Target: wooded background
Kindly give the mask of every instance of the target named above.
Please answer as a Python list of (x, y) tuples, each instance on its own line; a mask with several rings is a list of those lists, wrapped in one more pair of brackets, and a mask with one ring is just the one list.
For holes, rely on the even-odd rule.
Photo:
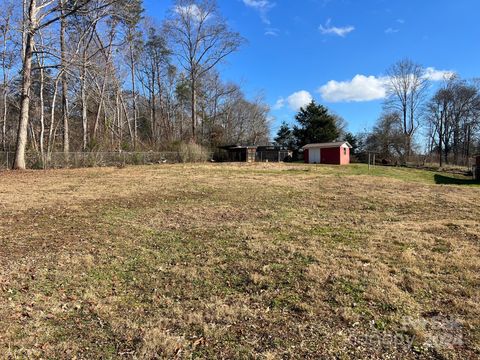
[(268, 108), (260, 95), (254, 99), (247, 99), (238, 84), (223, 81), (217, 69), (218, 65), (246, 41), (238, 34), (231, 30), (219, 12), (215, 1), (205, 0), (197, 1), (177, 0), (161, 24), (144, 15), (141, 0), (21, 0), (1, 0), (0, 39), (2, 47), (0, 61), (2, 77), (1, 90), (1, 150), (16, 152), (14, 168), (25, 168), (25, 151), (37, 152), (42, 159), (48, 159), (53, 152), (64, 152), (113, 151), (177, 150), (182, 143), (202, 145), (210, 147), (228, 143), (266, 143), (269, 135)]

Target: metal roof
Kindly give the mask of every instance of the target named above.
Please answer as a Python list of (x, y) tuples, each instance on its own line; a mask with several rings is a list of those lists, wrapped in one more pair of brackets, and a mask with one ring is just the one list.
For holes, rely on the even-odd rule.
[(259, 146), (253, 146), (235, 145), (227, 145), (225, 146), (219, 146), (218, 148), (226, 150), (234, 150), (249, 149), (253, 148), (255, 149)]
[(348, 142), (344, 141), (342, 142), (336, 142), (322, 143), (318, 143), (308, 144), (302, 147), (302, 149), (317, 148), (332, 148), (339, 147), (339, 148), (345, 145), (349, 147), (349, 148), (353, 148), (352, 147)]

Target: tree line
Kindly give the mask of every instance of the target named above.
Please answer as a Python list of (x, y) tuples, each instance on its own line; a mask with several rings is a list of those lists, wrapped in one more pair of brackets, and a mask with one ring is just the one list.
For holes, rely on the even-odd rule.
[(387, 97), (384, 103), (383, 112), (371, 131), (357, 134), (357, 141), (360, 147), (359, 152), (376, 152), (385, 163), (407, 164), (416, 155), (422, 155), (425, 162), (438, 162), (440, 167), (447, 164), (467, 166), (471, 157), (480, 151), (480, 83), (478, 79), (466, 80), (453, 73), (445, 73), (440, 81), (432, 82), (425, 67), (409, 59), (404, 59), (393, 65), (387, 72)]
[(353, 147), (353, 153), (359, 161), (366, 160), (368, 153), (375, 153), (380, 161), (386, 164), (406, 164), (421, 156), (424, 162), (438, 162), (440, 167), (446, 164), (467, 166), (471, 157), (480, 152), (480, 79), (465, 80), (453, 73), (445, 73), (439, 84), (430, 80), (427, 69), (411, 60), (404, 59), (391, 66), (384, 77), (386, 92), (382, 113), (371, 130), (353, 134), (345, 131), (345, 121), (324, 107), (313, 102), (300, 110), (296, 117), (296, 124), (292, 127), (285, 123), (280, 128), (275, 139), (278, 145), (298, 149), (309, 143), (343, 140), (348, 141)]
[(2, 74), (1, 89), (2, 106), (0, 144), (3, 151), (15, 151), (14, 169), (25, 169), (26, 151), (35, 151), (45, 160), (54, 152), (64, 152), (66, 158), (71, 151), (171, 150), (183, 142), (209, 146), (232, 143), (258, 144), (267, 142), (269, 133), (268, 108), (261, 96), (248, 100), (239, 85), (222, 79), (217, 66), (231, 54), (239, 50), (245, 40), (228, 26), (214, 0), (176, 0), (161, 24), (145, 16), (142, 0), (20, 0), (1, 0), (3, 12), (0, 18), (0, 65)]

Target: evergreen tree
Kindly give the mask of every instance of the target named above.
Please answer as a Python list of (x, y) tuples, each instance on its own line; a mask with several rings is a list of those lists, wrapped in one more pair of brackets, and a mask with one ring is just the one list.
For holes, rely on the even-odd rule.
[(295, 117), (299, 125), (294, 127), (293, 134), (299, 147), (303, 146), (310, 143), (319, 143), (335, 141), (340, 135), (339, 129), (337, 128), (335, 116), (329, 113), (329, 110), (325, 107), (312, 101), (306, 108), (301, 108), (299, 112)]
[(354, 135), (350, 132), (348, 132), (344, 135), (343, 140), (347, 142), (352, 146), (351, 153), (352, 155), (356, 155), (359, 145), (357, 136)]
[(278, 132), (277, 131), (277, 135), (274, 139), (276, 145), (289, 149), (293, 148), (295, 144), (295, 138), (294, 138), (292, 129), (290, 129), (289, 125), (285, 122), (283, 122)]

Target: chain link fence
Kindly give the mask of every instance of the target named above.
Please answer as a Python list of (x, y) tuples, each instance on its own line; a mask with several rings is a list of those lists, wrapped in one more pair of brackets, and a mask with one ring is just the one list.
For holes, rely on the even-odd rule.
[(278, 162), (291, 161), (292, 157), (292, 152), (288, 150), (280, 150), (278, 151), (257, 151), (256, 153), (256, 157), (255, 161), (258, 162)]
[[(135, 165), (146, 165), (172, 163), (203, 162), (212, 158), (212, 153), (206, 150), (199, 153), (194, 153), (182, 151), (164, 152), (69, 152), (71, 153), (56, 152), (43, 156), (39, 153), (29, 151), (26, 155), (27, 168), (32, 169), (49, 169), (70, 168), (99, 167)], [(13, 165), (15, 154), (14, 152), (0, 152), (0, 170), (11, 169)]]
[(12, 167), (13, 159), (15, 153), (13, 152), (0, 152), (0, 170), (10, 169)]

